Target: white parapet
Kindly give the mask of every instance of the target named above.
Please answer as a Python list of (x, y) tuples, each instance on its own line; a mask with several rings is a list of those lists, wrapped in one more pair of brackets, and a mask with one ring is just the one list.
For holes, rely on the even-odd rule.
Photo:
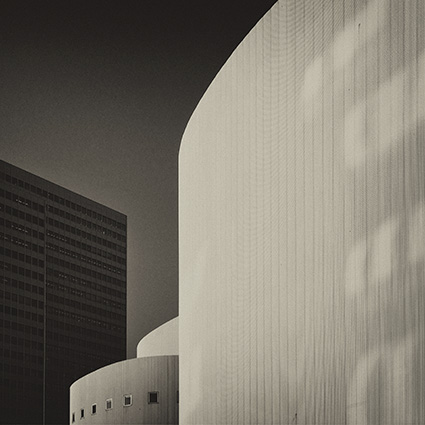
[(160, 326), (144, 337), (137, 345), (137, 357), (145, 357), (161, 355), (178, 355), (179, 351), (178, 326), (178, 316)]

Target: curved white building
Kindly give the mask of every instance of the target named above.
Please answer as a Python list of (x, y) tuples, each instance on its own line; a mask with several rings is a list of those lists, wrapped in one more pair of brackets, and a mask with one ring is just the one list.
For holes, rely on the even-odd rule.
[(70, 387), (70, 424), (127, 425), (140, 424), (178, 424), (178, 372), (178, 352), (177, 319), (173, 319), (153, 331), (140, 341), (138, 345), (138, 358), (115, 363), (95, 371), (81, 378)]
[(179, 352), (178, 329), (178, 316), (155, 329), (143, 338), (137, 345), (137, 357), (144, 357), (170, 355), (178, 356)]
[(425, 1), (376, 0), (280, 0), (243, 41), (223, 67), (196, 108), (184, 134), (179, 157), (180, 317), (180, 420), (181, 424), (425, 424), (425, 125)]

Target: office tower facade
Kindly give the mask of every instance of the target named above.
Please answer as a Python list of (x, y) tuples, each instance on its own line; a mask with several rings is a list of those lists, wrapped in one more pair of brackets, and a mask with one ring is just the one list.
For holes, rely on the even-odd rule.
[(0, 423), (53, 424), (68, 423), (69, 401), (69, 386), (78, 378), (98, 368), (126, 358), (126, 216), (122, 214), (0, 160), (0, 378)]
[(179, 155), (179, 262), (180, 422), (184, 424), (370, 424), (425, 424), (425, 123), (425, 2), (390, 0), (280, 0), (261, 20), (230, 57), (197, 106), (184, 133)]

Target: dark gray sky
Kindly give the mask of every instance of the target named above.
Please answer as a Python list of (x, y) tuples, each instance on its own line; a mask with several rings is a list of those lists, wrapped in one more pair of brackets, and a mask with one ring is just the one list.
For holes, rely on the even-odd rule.
[(181, 137), (190, 116), (211, 81), (234, 49), (276, 0), (220, 0), (216, 1), (158, 0), (117, 1), (101, 0), (0, 0), (0, 158), (17, 166), (126, 214), (128, 218), (128, 357), (134, 357), (136, 344), (146, 333), (178, 314), (177, 171), (177, 156)]

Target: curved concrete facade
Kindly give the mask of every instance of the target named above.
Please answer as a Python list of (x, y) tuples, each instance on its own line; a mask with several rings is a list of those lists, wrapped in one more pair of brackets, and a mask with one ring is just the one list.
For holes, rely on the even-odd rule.
[[(116, 425), (129, 424), (178, 424), (178, 356), (154, 356), (127, 360), (107, 366), (85, 376), (74, 383), (70, 389), (70, 424), (95, 424), (102, 425), (111, 424)], [(158, 403), (149, 403), (149, 392), (158, 393)], [(124, 396), (130, 396), (131, 404), (124, 406)], [(95, 403), (97, 411), (92, 415), (92, 407)], [(111, 401), (111, 406), (107, 406), (107, 401)], [(85, 412), (81, 418), (81, 409)]]
[(184, 134), (179, 157), (180, 353), (180, 424), (425, 424), (425, 131), (425, 1), (376, 0), (281, 0), (254, 28), (223, 67), (196, 108)]
[(115, 363), (93, 372), (81, 378), (70, 387), (70, 424), (127, 425), (140, 424), (178, 424), (179, 359), (178, 354), (178, 319), (175, 318), (153, 331), (140, 341), (138, 345), (138, 358)]
[(178, 355), (179, 344), (178, 341), (178, 319), (177, 317), (160, 326), (144, 337), (137, 345), (137, 357), (144, 357), (162, 355)]

